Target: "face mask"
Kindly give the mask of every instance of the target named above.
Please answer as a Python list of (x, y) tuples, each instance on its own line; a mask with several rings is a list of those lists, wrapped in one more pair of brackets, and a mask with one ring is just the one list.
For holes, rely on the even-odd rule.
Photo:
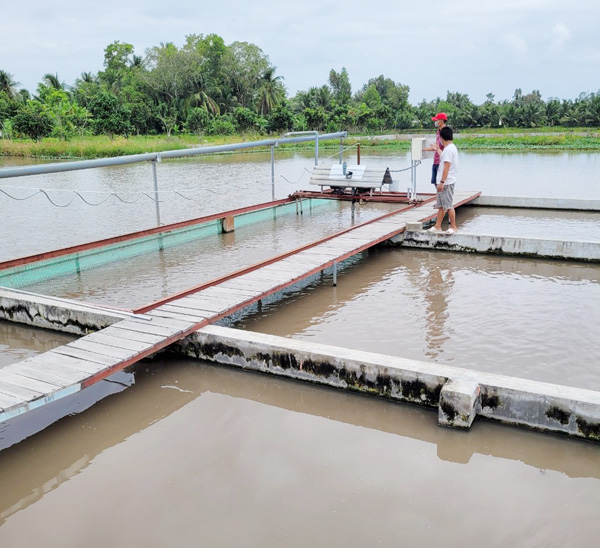
[(439, 123), (440, 122), (436, 121), (435, 120), (434, 125), (436, 128), (439, 127)]

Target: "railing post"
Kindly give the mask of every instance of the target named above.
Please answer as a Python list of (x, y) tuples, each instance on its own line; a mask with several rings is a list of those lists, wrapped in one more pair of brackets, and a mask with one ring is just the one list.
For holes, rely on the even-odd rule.
[(358, 143), (357, 146), (357, 165), (360, 165), (360, 143)]
[(274, 145), (271, 145), (271, 175), (272, 197), (272, 201), (276, 200), (275, 199), (275, 177), (274, 156)]
[(157, 153), (156, 159), (152, 160), (153, 181), (154, 191), (155, 210), (157, 226), (161, 226), (160, 217), (160, 211), (158, 190), (157, 169), (157, 163), (160, 162), (160, 155), (161, 154)]
[(337, 286), (337, 264), (335, 260), (333, 262), (333, 286)]
[(340, 138), (340, 148), (339, 159), (339, 163), (342, 164), (343, 160), (343, 138)]
[(319, 136), (318, 132), (316, 132), (315, 137), (315, 166), (318, 166), (319, 148)]

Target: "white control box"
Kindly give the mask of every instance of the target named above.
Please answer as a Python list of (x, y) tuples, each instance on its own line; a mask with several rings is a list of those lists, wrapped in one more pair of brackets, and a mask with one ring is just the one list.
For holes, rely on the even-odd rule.
[(426, 139), (418, 137), (419, 138), (413, 138), (412, 140), (411, 157), (412, 161), (421, 161), (424, 157), (424, 152), (423, 150), (426, 146)]
[(428, 142), (426, 138), (418, 138), (412, 138), (412, 144), (411, 153), (413, 161), (419, 161), (425, 159), (433, 158), (435, 152), (431, 151), (425, 151), (424, 149), (432, 145), (432, 141)]

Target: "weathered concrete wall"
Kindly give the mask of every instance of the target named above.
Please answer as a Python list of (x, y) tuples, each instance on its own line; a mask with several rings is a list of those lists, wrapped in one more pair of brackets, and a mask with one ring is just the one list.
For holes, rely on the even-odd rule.
[(79, 335), (84, 335), (99, 330), (127, 317), (127, 314), (100, 308), (62, 299), (30, 295), (23, 292), (0, 288), (0, 319), (32, 326)]
[(173, 350), (198, 358), (279, 376), (316, 383), (384, 398), (438, 408), (439, 424), (468, 429), (475, 417), (480, 416), (504, 423), (593, 440), (600, 441), (600, 392), (574, 388), (474, 371), (448, 366), (341, 348), (268, 335), (209, 325), (173, 346)]
[[(505, 423), (600, 441), (600, 392), (578, 389), (468, 370), (459, 368), (342, 348), (215, 326), (208, 326), (169, 348), (173, 351), (219, 363), (409, 403), (437, 408), (440, 425), (468, 429), (477, 415)], [(59, 299), (43, 298), (0, 288), (0, 318), (29, 325), (81, 335), (104, 328), (130, 315)]]
[(600, 242), (586, 241), (550, 240), (536, 238), (490, 236), (461, 232), (450, 235), (442, 234), (434, 234), (421, 230), (414, 230), (416, 226), (407, 226), (407, 231), (391, 239), (392, 243), (414, 248), (450, 250), (460, 252), (471, 252), (491, 254), (520, 256), (592, 262), (600, 262)]
[(472, 201), (469, 205), (480, 206), (501, 207), (525, 208), (587, 211), (600, 211), (600, 200), (568, 199), (563, 199), (528, 197), (524, 196), (517, 197), (495, 196), (484, 196), (482, 195)]

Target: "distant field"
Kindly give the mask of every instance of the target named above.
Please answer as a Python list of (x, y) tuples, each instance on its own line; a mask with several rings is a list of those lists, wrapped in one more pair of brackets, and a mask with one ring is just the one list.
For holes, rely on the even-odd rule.
[[(191, 135), (171, 136), (132, 136), (128, 138), (119, 137), (112, 140), (105, 136), (83, 137), (67, 141), (51, 138), (46, 138), (39, 142), (28, 140), (0, 140), (0, 155), (39, 158), (62, 159), (100, 158), (224, 144), (264, 140), (272, 137), (256, 134), (202, 137)], [(461, 131), (456, 134), (456, 144), (463, 149), (496, 150), (600, 150), (600, 133), (583, 129), (568, 129), (544, 128), (526, 131), (511, 132), (505, 129), (493, 130), (483, 128), (478, 130)], [(415, 133), (374, 136), (351, 135), (343, 142), (346, 146), (360, 143), (361, 147), (368, 149), (388, 149), (407, 150), (410, 146), (410, 138)], [(340, 141), (333, 140), (319, 142), (319, 148), (337, 148)], [(312, 143), (286, 145), (297, 149), (312, 149)], [(420, 132), (421, 135), (433, 133)]]

